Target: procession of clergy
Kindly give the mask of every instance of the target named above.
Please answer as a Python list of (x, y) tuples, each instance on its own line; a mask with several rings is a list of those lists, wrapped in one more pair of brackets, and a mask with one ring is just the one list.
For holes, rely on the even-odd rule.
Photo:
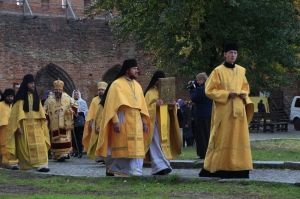
[[(99, 95), (93, 98), (86, 116), (82, 143), (88, 156), (98, 163), (105, 163), (107, 176), (119, 175), (128, 176), (132, 175), (137, 176), (143, 175), (142, 170), (143, 162), (151, 162), (152, 175), (165, 175), (171, 172), (172, 168), (169, 160), (175, 159), (181, 153), (182, 139), (177, 118), (177, 106), (175, 101), (166, 105), (159, 95), (158, 80), (166, 77), (164, 71), (158, 70), (154, 73), (148, 86), (144, 93), (139, 83), (135, 80), (138, 76), (138, 67), (135, 59), (124, 60), (121, 70), (112, 83), (98, 82), (98, 90), (104, 90)], [(72, 135), (74, 128), (74, 121), (78, 116), (78, 104), (75, 99), (71, 97), (63, 91), (64, 82), (57, 80), (53, 83), (54, 93), (46, 99), (43, 107), (36, 90), (34, 76), (28, 73), (24, 78), (16, 95), (13, 89), (5, 89), (0, 102), (0, 111), (2, 115), (0, 119), (0, 149), (2, 167), (14, 170), (35, 170), (39, 172), (49, 172), (48, 161), (48, 150), (52, 150), (52, 160), (62, 162), (70, 159), (70, 152), (76, 147), (72, 145)], [(227, 168), (232, 171), (251, 170), (250, 163), (252, 166), (251, 151), (246, 150), (246, 155), (242, 161), (245, 167), (241, 164), (234, 168)], [(224, 165), (230, 165), (224, 159)], [(213, 163), (213, 167), (219, 166)], [(210, 171), (209, 166), (205, 170)], [(244, 114), (242, 119), (246, 117)]]
[[(169, 173), (172, 169), (169, 162), (180, 154), (182, 144), (176, 112), (177, 110), (176, 103), (164, 106), (164, 110), (157, 115), (156, 102), (158, 98), (158, 90), (156, 89), (158, 78), (164, 78), (165, 74), (161, 71), (157, 71), (153, 78), (145, 96), (140, 85), (135, 80), (138, 75), (138, 67), (135, 59), (125, 60), (120, 72), (113, 83), (109, 85), (105, 82), (98, 82), (99, 95), (93, 98), (86, 118), (82, 143), (87, 154), (98, 163), (106, 164), (107, 170), (106, 175), (142, 175), (143, 160), (152, 162), (153, 174), (162, 175)], [(46, 99), (43, 106), (37, 93), (33, 74), (26, 74), (16, 94), (13, 89), (5, 89), (0, 104), (0, 110), (3, 115), (0, 119), (1, 151), (1, 167), (16, 170), (35, 170), (39, 172), (49, 172), (48, 161), (48, 150), (52, 151), (52, 160), (63, 162), (70, 159), (70, 152), (76, 148), (72, 143), (72, 135), (74, 128), (74, 119), (78, 118), (79, 103), (63, 91), (64, 82), (60, 80), (53, 81), (53, 94)], [(160, 116), (168, 118), (160, 124), (165, 128), (160, 135), (158, 121)], [(170, 108), (172, 115), (168, 114)]]

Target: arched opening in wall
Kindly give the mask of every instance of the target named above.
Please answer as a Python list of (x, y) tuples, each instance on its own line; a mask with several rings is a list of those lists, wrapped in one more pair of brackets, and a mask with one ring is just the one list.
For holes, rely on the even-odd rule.
[(110, 83), (115, 80), (115, 78), (118, 74), (121, 69), (121, 65), (118, 64), (114, 66), (107, 71), (103, 76), (102, 81), (109, 83)]
[(62, 80), (64, 83), (64, 90), (67, 94), (71, 96), (72, 92), (75, 88), (75, 86), (70, 76), (62, 69), (54, 64), (50, 63), (48, 65), (40, 69), (37, 73), (35, 78), (35, 82), (37, 90), (41, 99), (45, 99), (45, 94), (47, 90), (53, 90), (53, 82), (58, 79)]

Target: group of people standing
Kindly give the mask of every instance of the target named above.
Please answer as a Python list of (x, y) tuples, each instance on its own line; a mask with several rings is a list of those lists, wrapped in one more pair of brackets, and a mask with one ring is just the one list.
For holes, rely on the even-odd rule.
[[(177, 101), (167, 105), (160, 97), (158, 79), (167, 77), (163, 71), (157, 70), (153, 75), (149, 84), (144, 92), (137, 81), (138, 73), (137, 63), (135, 59), (124, 60), (121, 70), (112, 83), (98, 82), (98, 96), (94, 97), (89, 108), (78, 90), (74, 90), (71, 97), (63, 92), (64, 82), (57, 80), (53, 83), (54, 90), (52, 94), (48, 93), (47, 98), (42, 105), (36, 91), (33, 74), (26, 74), (15, 97), (12, 89), (5, 90), (0, 103), (0, 110), (5, 109), (4, 122), (0, 119), (1, 151), (2, 164), (11, 169), (35, 169), (40, 172), (48, 172), (48, 150), (51, 149), (53, 159), (62, 162), (70, 158), (70, 151), (73, 150), (73, 156), (81, 157), (83, 150), (98, 163), (105, 163), (107, 176), (120, 175), (142, 175), (143, 162), (151, 162), (152, 175), (165, 175), (173, 171), (169, 161), (175, 158), (181, 153), (182, 139), (177, 118)], [(252, 163), (248, 125), (253, 115), (253, 105), (248, 96), (250, 92), (244, 68), (234, 63), (237, 57), (237, 44), (230, 43), (225, 46), (224, 52), (225, 62), (214, 69), (209, 77), (204, 73), (197, 74), (198, 88), (189, 90), (190, 96), (194, 106), (197, 155), (204, 160), (204, 168), (199, 172), (199, 177), (244, 178), (249, 178), (249, 172), (252, 168)], [(184, 103), (180, 99), (178, 103), (184, 112)], [(77, 125), (82, 122), (78, 118), (84, 118), (84, 124)], [(189, 124), (182, 123), (184, 127), (188, 128)]]

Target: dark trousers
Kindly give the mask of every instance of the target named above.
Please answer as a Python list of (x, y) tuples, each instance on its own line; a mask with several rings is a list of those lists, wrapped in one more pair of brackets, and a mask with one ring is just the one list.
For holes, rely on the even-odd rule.
[[(72, 142), (73, 152), (77, 152), (78, 154), (82, 154), (83, 149), (82, 140), (83, 135), (84, 127), (76, 127), (75, 126), (74, 131), (75, 132), (73, 133), (72, 131)], [(75, 134), (75, 138), (74, 136), (74, 133), (76, 133)]]
[(207, 149), (210, 135), (210, 131), (211, 117), (202, 117), (198, 118), (195, 118), (195, 133), (196, 147), (197, 155), (202, 159), (204, 159), (206, 154)]
[[(183, 143), (182, 142), (184, 148), (185, 146), (185, 141), (187, 144), (187, 146), (193, 146), (193, 139), (195, 138), (184, 139), (184, 137), (182, 137)], [(185, 132), (191, 132), (191, 128), (183, 128), (183, 136)]]

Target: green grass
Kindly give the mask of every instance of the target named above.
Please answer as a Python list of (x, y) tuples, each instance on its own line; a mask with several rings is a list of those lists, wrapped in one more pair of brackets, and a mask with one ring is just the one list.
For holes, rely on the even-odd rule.
[[(251, 142), (252, 158), (253, 160), (268, 161), (296, 161), (300, 162), (300, 140), (299, 140), (278, 139), (280, 140), (255, 141)], [(186, 147), (188, 148), (183, 148), (182, 151), (181, 155), (176, 158), (177, 159), (182, 159), (180, 160), (187, 159), (196, 159), (197, 156), (196, 151), (196, 147)]]
[(274, 140), (260, 141), (251, 142), (252, 156), (253, 160), (270, 161), (300, 161), (300, 140), (295, 140), (282, 139), (278, 140)]
[[(0, 169), (0, 198), (6, 199), (15, 198), (37, 199), (41, 198), (50, 199), (75, 199), (114, 198), (153, 198), (157, 199), (164, 198), (240, 198), (246, 199), (251, 198), (281, 199), (282, 198), (290, 199), (299, 198), (300, 192), (299, 187), (287, 184), (249, 181), (229, 181), (225, 182), (211, 181), (205, 181), (201, 178), (185, 179), (177, 175), (171, 175), (160, 177), (134, 177), (124, 178), (120, 177), (110, 178), (94, 178), (80, 177), (60, 176), (44, 175), (20, 171), (13, 171)], [(259, 141), (251, 142), (253, 160), (288, 161), (300, 161), (300, 140), (269, 140), (267, 141)], [(181, 155), (176, 159), (196, 159), (196, 147), (183, 148)]]
[(75, 177), (43, 175), (34, 173), (30, 173), (21, 171), (15, 172), (7, 170), (0, 170), (0, 191), (0, 198), (6, 199), (11, 198), (22, 198), (26, 199), (47, 198), (51, 199), (86, 198), (166, 198), (256, 198), (273, 198), (271, 199), (287, 198), (291, 199), (299, 197), (300, 193), (299, 187), (286, 184), (276, 183), (269, 183), (250, 181), (230, 181), (226, 182), (210, 181), (204, 181), (199, 178), (191, 179), (186, 180), (177, 175), (171, 175), (160, 177), (156, 177), (100, 178)]
[(197, 159), (196, 148), (197, 147), (184, 147), (186, 148), (182, 148), (181, 154), (175, 159), (185, 160), (184, 159), (190, 160), (193, 159)]

